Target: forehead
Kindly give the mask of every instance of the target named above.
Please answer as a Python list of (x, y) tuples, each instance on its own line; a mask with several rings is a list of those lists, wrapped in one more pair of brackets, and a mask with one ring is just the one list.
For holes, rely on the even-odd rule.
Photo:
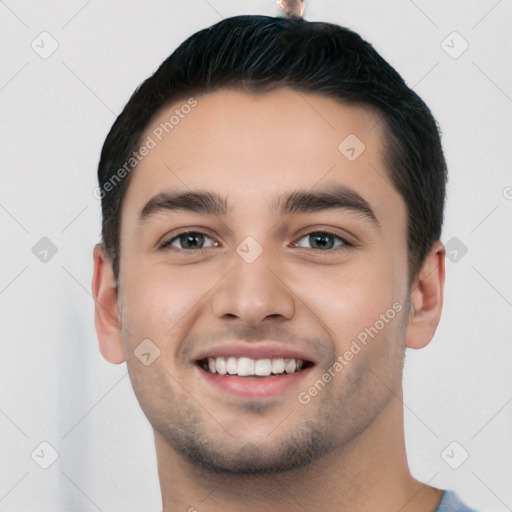
[(375, 205), (375, 209), (402, 207), (400, 198), (390, 183), (388, 173), (384, 166), (384, 133), (378, 115), (369, 108), (347, 104), (330, 97), (284, 89), (266, 94), (255, 94), (223, 89), (218, 91), (180, 100), (160, 111), (150, 122), (141, 139), (141, 145), (148, 143), (151, 149), (134, 170), (123, 208), (142, 207), (145, 200), (166, 190), (208, 189), (230, 199), (230, 211), (235, 212), (270, 204), (268, 198), (295, 188), (309, 189), (331, 183), (338, 183), (354, 189)]

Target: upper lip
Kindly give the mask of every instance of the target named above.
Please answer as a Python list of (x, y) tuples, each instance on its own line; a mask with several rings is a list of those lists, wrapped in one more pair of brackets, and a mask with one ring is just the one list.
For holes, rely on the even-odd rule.
[(307, 362), (316, 363), (314, 358), (295, 348), (282, 343), (268, 342), (242, 342), (240, 343), (235, 343), (219, 345), (202, 351), (195, 359), (197, 361), (208, 358), (225, 357), (247, 357), (253, 359), (279, 358), (298, 359)]

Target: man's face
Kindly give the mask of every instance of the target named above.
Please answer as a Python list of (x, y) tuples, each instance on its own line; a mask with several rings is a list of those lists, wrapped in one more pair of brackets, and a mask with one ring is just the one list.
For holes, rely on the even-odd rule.
[[(182, 110), (179, 120), (166, 135), (161, 127), (186, 100), (163, 110), (151, 123), (141, 141), (150, 136), (156, 143), (134, 172), (122, 208), (119, 304), (125, 356), (136, 395), (153, 428), (178, 452), (208, 468), (235, 472), (280, 471), (304, 465), (329, 451), (341, 448), (381, 415), (400, 388), (407, 322), (407, 272), (406, 211), (404, 202), (391, 184), (383, 160), (383, 128), (371, 111), (322, 96), (285, 90), (263, 95), (224, 90), (196, 97), (196, 107)], [(197, 192), (219, 195), (225, 202), (226, 212), (208, 213), (198, 207), (206, 202), (187, 200), (197, 211), (152, 206), (143, 209), (157, 195)], [(288, 195), (300, 191), (308, 194), (337, 193), (346, 188), (338, 208), (328, 207), (319, 200), (285, 200)], [(161, 354), (147, 367), (133, 353), (143, 340), (151, 340)], [(282, 358), (292, 372), (295, 359), (305, 361), (302, 370), (284, 374)], [(267, 376), (222, 375), (226, 367), (231, 373), (274, 372)], [(204, 368), (206, 357), (215, 358), (215, 374)]]

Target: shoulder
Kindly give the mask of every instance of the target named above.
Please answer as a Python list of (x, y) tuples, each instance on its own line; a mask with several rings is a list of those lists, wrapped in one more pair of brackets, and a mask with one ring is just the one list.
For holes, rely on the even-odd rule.
[(441, 500), (435, 512), (479, 512), (464, 504), (453, 491), (445, 490), (443, 493)]

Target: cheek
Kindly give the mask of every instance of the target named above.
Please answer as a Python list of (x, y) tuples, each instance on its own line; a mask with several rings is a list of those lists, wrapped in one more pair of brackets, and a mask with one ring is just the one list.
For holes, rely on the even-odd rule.
[(307, 272), (302, 271), (296, 275), (301, 275), (300, 280), (296, 280), (291, 289), (300, 291), (299, 297), (314, 313), (317, 318), (329, 329), (328, 334), (338, 340), (342, 347), (336, 347), (338, 351), (355, 339), (364, 329), (374, 325), (381, 315), (386, 313), (398, 299), (395, 291), (392, 261), (384, 261), (370, 263), (361, 261), (353, 264), (320, 268)]
[(179, 270), (163, 265), (157, 265), (135, 268), (135, 265), (127, 265), (125, 274), (122, 278), (123, 296), (123, 321), (133, 340), (146, 337), (155, 341), (160, 347), (164, 348), (171, 332), (175, 335), (190, 322), (190, 316), (203, 297), (211, 277), (203, 276), (196, 272), (192, 272), (191, 267), (184, 267)]

